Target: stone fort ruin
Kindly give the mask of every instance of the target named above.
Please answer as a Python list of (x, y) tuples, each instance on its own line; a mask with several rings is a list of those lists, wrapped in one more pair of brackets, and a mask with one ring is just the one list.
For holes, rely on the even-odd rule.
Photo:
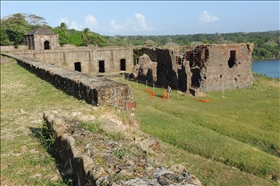
[[(77, 47), (67, 45), (60, 47), (58, 43), (58, 36), (45, 30), (35, 30), (26, 35), (26, 46), (20, 46), (16, 49), (12, 46), (1, 46), (1, 54), (15, 59), (19, 65), (47, 81), (64, 92), (93, 105), (112, 105), (121, 108), (133, 110), (136, 106), (129, 85), (118, 83), (100, 76), (125, 73), (137, 80), (163, 86), (171, 85), (175, 89), (190, 93), (194, 90), (209, 91), (248, 87), (252, 85), (251, 70), (252, 54), (253, 46), (249, 44), (211, 45), (199, 45), (193, 49), (183, 50), (179, 54), (179, 50), (145, 46), (139, 47), (106, 47), (100, 48), (95, 46)], [(44, 112), (44, 120), (57, 138), (55, 143), (60, 147), (59, 154), (65, 166), (64, 168), (73, 172), (80, 185), (95, 184), (105, 182), (109, 174), (116, 174), (115, 170), (110, 168), (107, 173), (100, 167), (94, 164), (94, 158), (102, 158), (103, 153), (101, 157), (84, 154), (74, 146), (75, 142), (74, 136), (85, 136), (95, 137), (93, 133), (77, 130), (71, 136), (67, 130), (68, 125), (74, 126), (74, 122), (70, 124), (58, 117)], [(118, 175), (134, 174), (136, 169), (131, 168), (140, 164), (146, 166), (140, 170), (156, 170), (152, 176), (143, 171), (141, 178), (127, 180), (127, 185), (136, 185), (140, 183), (144, 185), (163, 185), (162, 181), (170, 180), (162, 176), (168, 172), (172, 183), (177, 182), (200, 186), (199, 180), (189, 173), (185, 174), (174, 173), (165, 169), (152, 167), (144, 160), (131, 161), (122, 163), (106, 150), (106, 157), (114, 157), (118, 170)], [(111, 140), (107, 142), (95, 140), (82, 148), (89, 150), (94, 149), (95, 142), (103, 145), (115, 148)], [(149, 148), (159, 147), (158, 142), (151, 145), (146, 139), (136, 137), (131, 144), (135, 145), (135, 139), (139, 140), (140, 145), (149, 143)], [(105, 161), (105, 166), (110, 166), (110, 161)], [(104, 139), (98, 136), (93, 139)]]
[(132, 73), (134, 77), (141, 81), (146, 81), (153, 84), (166, 87), (169, 85), (176, 89), (180, 90), (183, 92), (191, 93), (196, 90), (204, 92), (216, 91), (218, 90), (251, 87), (253, 79), (251, 71), (253, 44), (240, 43), (238, 44), (208, 45), (201, 45), (197, 46), (193, 49), (187, 50), (183, 53), (179, 53), (174, 50), (149, 47), (143, 47), (134, 51), (137, 56), (136, 65), (135, 65)]
[(166, 88), (168, 84), (174, 89), (187, 93), (192, 93), (197, 90), (205, 92), (239, 88), (251, 87), (253, 81), (251, 69), (252, 61), (253, 44), (242, 43), (234, 44), (199, 45), (194, 48), (189, 48), (179, 52), (179, 49), (172, 49), (148, 46), (134, 47), (130, 46), (126, 47), (99, 47), (95, 46), (77, 47), (70, 45), (65, 45), (61, 47), (58, 42), (58, 36), (47, 29), (37, 28), (25, 35), (26, 46), (20, 46), (16, 49), (11, 46), (1, 46), (1, 53), (7, 53), (40, 62), (56, 66), (64, 69), (76, 71), (93, 76), (104, 76), (110, 74), (126, 74), (138, 81)]

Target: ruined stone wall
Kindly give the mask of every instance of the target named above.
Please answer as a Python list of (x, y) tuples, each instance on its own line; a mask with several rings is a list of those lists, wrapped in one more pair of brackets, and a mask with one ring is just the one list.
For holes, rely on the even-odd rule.
[(26, 59), (21, 57), (5, 54), (1, 54), (16, 59), (18, 64), (35, 74), (42, 79), (48, 81), (57, 88), (68, 94), (81, 100), (84, 100), (88, 103), (94, 105), (110, 105), (124, 109), (128, 109), (128, 104), (134, 103), (134, 99), (130, 88), (127, 84), (118, 83), (108, 79), (89, 75), (78, 72), (73, 70), (69, 70), (57, 67), (53, 65), (48, 64), (34, 61), (35, 60)]
[[(138, 186), (143, 185), (159, 186), (163, 185), (168, 186), (202, 186), (201, 182), (193, 175), (181, 164), (177, 164), (167, 167), (157, 166), (160, 162), (159, 157), (164, 156), (163, 146), (160, 141), (141, 132), (134, 133), (131, 137), (123, 132), (120, 140), (109, 138), (105, 131), (95, 133), (78, 127), (80, 122), (84, 120), (74, 119), (71, 113), (64, 117), (54, 113), (44, 112), (43, 116), (44, 122), (48, 129), (48, 135), (55, 137), (55, 142), (52, 147), (54, 147), (60, 158), (59, 160), (63, 166), (63, 174), (69, 176), (73, 176), (77, 182), (76, 184), (81, 186), (88, 185), (94, 185), (99, 186), (103, 185), (126, 186)], [(108, 120), (111, 125), (119, 127), (125, 125), (119, 120), (106, 119), (103, 125), (108, 125)], [(86, 120), (87, 122), (94, 122), (99, 119), (92, 115), (81, 115), (85, 118), (94, 118)], [(146, 155), (148, 152), (149, 156)]]
[[(178, 85), (177, 75), (176, 68), (176, 62), (174, 56), (173, 51), (168, 49), (155, 48), (143, 47), (140, 54), (145, 54), (149, 57), (151, 61), (156, 62), (157, 66), (156, 67), (156, 80), (154, 77), (155, 84), (159, 86), (162, 86), (167, 87), (169, 84), (172, 88), (176, 89)], [(149, 73), (147, 74), (143, 74), (145, 75), (147, 80), (151, 80)], [(153, 68), (153, 67), (149, 68), (152, 72)], [(142, 78), (143, 80), (143, 76), (142, 74)], [(151, 83), (153, 82), (148, 82)]]
[(91, 75), (95, 75), (99, 73), (99, 61), (104, 61), (104, 65), (105, 73), (118, 73), (121, 71), (120, 66), (120, 62), (123, 58), (125, 61), (126, 71), (131, 72), (134, 65), (133, 62), (133, 52), (132, 48), (128, 47), (106, 47), (102, 48), (94, 47), (90, 48), (86, 47), (69, 47), (65, 46), (67, 47), (62, 47), (58, 50), (40, 50), (36, 51), (32, 50), (9, 50), (10, 53), (38, 61), (55, 65), (56, 66), (71, 70), (75, 70), (74, 64), (79, 61), (81, 65), (81, 72), (87, 74)]
[[(242, 44), (218, 45), (208, 45), (209, 54), (208, 59), (200, 69), (200, 90), (206, 92), (227, 89), (241, 88), (250, 87), (252, 84), (253, 79), (252, 78), (251, 66), (252, 64), (252, 51), (253, 49), (252, 45), (247, 44)], [(235, 58), (231, 58), (231, 51), (233, 51)]]

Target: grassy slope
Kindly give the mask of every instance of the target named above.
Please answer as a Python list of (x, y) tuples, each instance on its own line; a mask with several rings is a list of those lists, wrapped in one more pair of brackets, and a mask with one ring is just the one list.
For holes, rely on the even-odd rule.
[[(270, 172), (280, 175), (277, 168), (280, 159), (274, 155), (279, 146), (278, 111), (279, 107), (279, 89), (271, 86), (265, 86), (268, 81), (264, 79), (258, 79), (260, 86), (248, 89), (225, 92), (226, 99), (222, 99), (219, 92), (208, 94), (206, 98), (214, 101), (210, 103), (203, 103), (196, 101), (193, 97), (180, 95), (179, 100), (175, 90), (171, 102), (160, 100), (163, 89), (156, 89), (156, 97), (151, 99), (145, 90), (145, 86), (131, 82), (125, 82), (131, 85), (137, 104), (136, 115), (141, 122), (141, 128), (145, 131), (160, 138), (164, 141), (171, 144), (166, 151), (168, 155), (166, 160), (167, 164), (184, 163), (188, 169), (202, 181), (203, 185), (274, 185), (268, 179)], [(1, 65), (1, 185), (18, 185), (23, 184), (36, 185), (65, 185), (60, 175), (57, 174), (58, 168), (53, 159), (40, 144), (37, 138), (32, 135), (41, 126), (43, 110), (70, 110), (75, 111), (86, 106), (75, 99), (62, 93), (46, 82), (41, 80), (16, 64)], [(234, 166), (243, 167), (244, 170), (253, 174), (242, 172)], [(230, 165), (224, 165), (221, 161)]]
[[(268, 179), (272, 175), (279, 178), (280, 174), (279, 159), (280, 142), (279, 139), (279, 80), (276, 81), (274, 87), (265, 85), (273, 80), (259, 79), (260, 84), (251, 88), (229, 91), (225, 91), (225, 98), (222, 98), (222, 92), (213, 92), (200, 99), (209, 99), (213, 101), (209, 103), (198, 102), (194, 97), (186, 95), (178, 95), (176, 91), (173, 91), (173, 97), (170, 102), (160, 99), (163, 93), (163, 89), (154, 88), (156, 97), (151, 98), (145, 90), (145, 86), (134, 82), (128, 82), (133, 90), (136, 103), (137, 101), (136, 116), (140, 121), (142, 130), (172, 145), (184, 155), (172, 159), (177, 162), (190, 162), (189, 159), (192, 159), (191, 169), (195, 175), (202, 177), (202, 181), (206, 184), (223, 185), (249, 185), (254, 184), (261, 185), (265, 184), (260, 179)], [(175, 154), (174, 152), (170, 154), (171, 158)], [(195, 157), (192, 155), (199, 155), (200, 158)], [(233, 179), (224, 179), (229, 177)], [(208, 175), (210, 170), (211, 175)], [(242, 172), (236, 170), (242, 170)]]
[(50, 110), (69, 110), (75, 111), (82, 107), (85, 107), (85, 104), (80, 102), (73, 98), (64, 94), (48, 83), (38, 78), (15, 63), (9, 64), (1, 65), (1, 185), (65, 185), (70, 184), (71, 179), (64, 181), (60, 174), (58, 165), (54, 158), (41, 145), (39, 141), (35, 136), (36, 130), (37, 132), (42, 125), (43, 119), (43, 112)]

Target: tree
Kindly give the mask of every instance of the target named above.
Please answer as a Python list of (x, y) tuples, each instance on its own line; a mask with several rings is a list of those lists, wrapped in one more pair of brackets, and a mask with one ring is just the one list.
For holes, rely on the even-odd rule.
[[(24, 35), (28, 33), (32, 28), (32, 25), (28, 24), (29, 23), (25, 20), (25, 16), (19, 13), (15, 14), (14, 14), (5, 19), (1, 20), (1, 35), (3, 34), (3, 38), (1, 37), (1, 45), (7, 44), (11, 44), (15, 46), (17, 46), (21, 44), (24, 44)], [(10, 43), (6, 42), (5, 39), (8, 36)], [(5, 44), (4, 42), (5, 40)]]
[(69, 42), (69, 38), (68, 29), (67, 25), (63, 22), (60, 24), (60, 31), (61, 33), (59, 39), (60, 39), (60, 43), (61, 45), (66, 44), (70, 43)]
[(28, 23), (29, 24), (33, 26), (43, 26), (47, 25), (47, 22), (45, 22), (45, 18), (32, 14), (22, 14), (25, 18), (25, 19)]
[(89, 28), (85, 28), (82, 33), (81, 36), (82, 39), (84, 43), (87, 43), (87, 41), (89, 37), (90, 33), (90, 29)]
[(61, 32), (66, 35), (67, 33), (68, 28), (66, 24), (65, 24), (63, 21), (60, 25)]
[(1, 28), (0, 33), (0, 44), (1, 46), (5, 46), (12, 45), (12, 43), (10, 42), (8, 34), (3, 30)]

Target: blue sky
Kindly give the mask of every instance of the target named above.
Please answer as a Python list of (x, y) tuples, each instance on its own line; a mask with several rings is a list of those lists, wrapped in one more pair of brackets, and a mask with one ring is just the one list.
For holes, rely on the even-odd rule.
[(24, 13), (33, 14), (43, 17), (50, 27), (54, 27), (59, 26), (61, 22), (67, 23), (68, 28), (73, 28), (77, 30), (88, 28), (92, 31), (104, 35), (169, 35), (186, 34), (209, 33), (223, 33), (246, 32), (259, 32), (275, 30), (279, 30), (279, 1), (198, 1), (1, 1), (1, 18), (17, 13)]

